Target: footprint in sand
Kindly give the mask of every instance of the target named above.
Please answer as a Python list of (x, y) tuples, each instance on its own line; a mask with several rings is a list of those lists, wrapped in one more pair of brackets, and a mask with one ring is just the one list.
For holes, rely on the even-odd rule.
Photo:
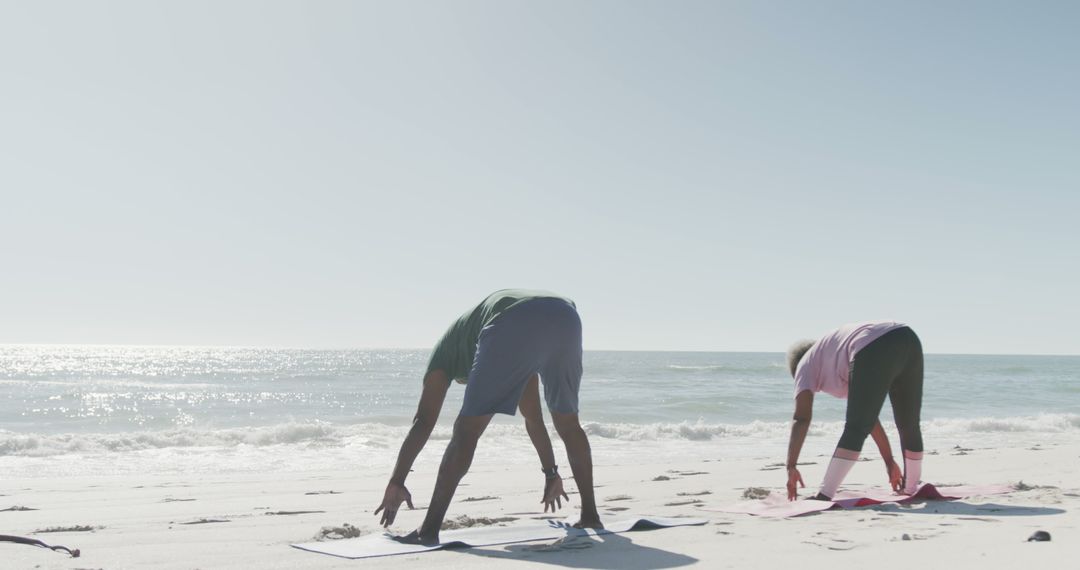
[(39, 509), (22, 506), (14, 506), (4, 509), (0, 509), (0, 512), (14, 512), (35, 511)]
[(322, 528), (315, 536), (315, 541), (333, 540), (337, 540), (349, 538), (355, 538), (361, 536), (362, 532), (356, 527), (348, 523), (344, 523), (342, 526), (338, 527), (327, 526)]
[(604, 499), (605, 502), (611, 502), (622, 501), (633, 500), (633, 497), (626, 495), (614, 495)]
[(1027, 484), (1022, 480), (1017, 483), (1013, 485), (1013, 489), (1017, 491), (1045, 490), (1055, 490), (1060, 489), (1055, 486), (1032, 484)]
[(743, 499), (752, 500), (762, 500), (771, 495), (771, 491), (767, 489), (759, 487), (751, 487), (744, 490), (742, 497)]
[(462, 515), (453, 519), (444, 521), (440, 530), (455, 530), (480, 526), (487, 526), (500, 525), (517, 520), (515, 517), (496, 517), (492, 518), (486, 517), (471, 517), (467, 515)]
[(705, 503), (698, 499), (685, 499), (687, 500), (669, 502), (664, 504), (664, 506), (675, 507), (679, 506), (694, 505), (701, 505)]
[(620, 512), (630, 510), (630, 508), (628, 507), (606, 507), (606, 510), (610, 512)]
[(309, 514), (325, 513), (327, 511), (319, 510), (301, 510), (299, 511), (284, 511), (268, 512), (264, 513), (265, 515), (288, 516), (296, 515)]
[(926, 540), (933, 537), (935, 534), (926, 535), (911, 533), (904, 533), (898, 538), (892, 538), (891, 541), (915, 541)]
[(578, 550), (590, 548), (594, 546), (594, 541), (581, 537), (563, 537), (549, 544), (526, 546), (523, 550), (534, 552), (548, 552), (570, 550)]
[(852, 550), (856, 546), (845, 539), (824, 539), (821, 541), (803, 541), (803, 543), (821, 547), (831, 550), (842, 551)]
[(197, 500), (193, 498), (166, 498), (161, 501), (162, 503), (183, 502), (190, 502)]
[(232, 521), (224, 519), (212, 519), (202, 518), (194, 521), (182, 522), (177, 524), (184, 525), (198, 525), (205, 524), (224, 523), (228, 523)]
[(304, 495), (332, 495), (341, 494), (343, 493), (331, 490), (323, 491), (305, 492)]
[(460, 501), (463, 502), (476, 502), (483, 501), (496, 500), (500, 497), (492, 496), (480, 496), (478, 497), (468, 497)]
[[(779, 470), (785, 468), (786, 463), (781, 462), (777, 463), (771, 463), (759, 469), (759, 471), (772, 471)], [(795, 465), (799, 466), (816, 465), (817, 462), (810, 461), (808, 462), (800, 462)]]
[(74, 525), (75, 526), (57, 527), (48, 527), (44, 529), (35, 530), (32, 534), (55, 533), (78, 532), (92, 532), (105, 528), (104, 526)]
[(702, 491), (694, 492), (681, 492), (677, 493), (677, 496), (682, 497), (688, 497), (709, 495), (713, 493), (707, 489)]

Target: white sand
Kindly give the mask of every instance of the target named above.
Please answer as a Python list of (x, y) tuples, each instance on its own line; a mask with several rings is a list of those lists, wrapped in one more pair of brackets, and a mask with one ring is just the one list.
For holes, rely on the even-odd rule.
[[(83, 550), (80, 559), (28, 546), (0, 542), (0, 568), (204, 568), (485, 568), (563, 566), (578, 568), (667, 568), (691, 565), (707, 568), (833, 567), (837, 564), (868, 568), (1059, 568), (1072, 566), (1080, 549), (1080, 485), (1074, 480), (1080, 443), (1044, 444), (1038, 448), (975, 449), (963, 453), (943, 447), (925, 460), (925, 479), (940, 484), (1024, 483), (1049, 487), (957, 502), (933, 502), (904, 507), (891, 505), (778, 520), (703, 511), (696, 503), (712, 508), (737, 501), (749, 486), (782, 492), (783, 469), (763, 470), (783, 458), (773, 457), (727, 461), (722, 442), (703, 442), (700, 455), (674, 464), (650, 465), (634, 461), (598, 464), (596, 474), (602, 515), (611, 518), (630, 514), (703, 517), (711, 521), (707, 526), (640, 532), (554, 544), (546, 542), (353, 561), (295, 550), (288, 544), (312, 540), (322, 527), (352, 523), (365, 533), (381, 532), (372, 513), (381, 496), (387, 473), (267, 473), (256, 476), (125, 476), (93, 478), (7, 479), (0, 481), (0, 509), (24, 505), (38, 510), (0, 512), (0, 534), (24, 535)], [(546, 517), (538, 508), (542, 477), (533, 465), (500, 466), (479, 459), (461, 487), (449, 516), (516, 517), (515, 524)], [(883, 485), (886, 476), (879, 460), (858, 464), (844, 487)], [(419, 470), (409, 480), (417, 508), (427, 504), (435, 474)], [(401, 513), (394, 530), (405, 532), (420, 524), (422, 509)], [(802, 468), (808, 484), (816, 485), (824, 469), (824, 457), (806, 457), (818, 463)], [(91, 532), (33, 533), (40, 529), (77, 525), (100, 527)], [(1041, 528), (1054, 536), (1050, 543), (1028, 543), (1024, 539)], [(282, 511), (326, 511), (306, 514), (267, 514)], [(496, 500), (468, 501), (464, 498), (498, 496)], [(228, 521), (185, 525), (202, 519)]]

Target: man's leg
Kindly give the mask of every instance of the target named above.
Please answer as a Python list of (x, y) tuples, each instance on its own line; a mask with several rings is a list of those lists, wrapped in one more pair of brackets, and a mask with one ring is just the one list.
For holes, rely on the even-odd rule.
[(493, 416), (493, 414), (478, 416), (459, 416), (455, 423), (452, 437), (446, 449), (440, 467), (434, 491), (424, 520), (418, 532), (419, 542), (426, 544), (437, 544), (439, 540), (439, 532), (452, 498), (462, 478), (470, 467), (478, 441)]
[(575, 526), (582, 528), (603, 528), (597, 511), (593, 481), (593, 474), (590, 445), (586, 434), (579, 423), (578, 414), (574, 413), (560, 413), (552, 411), (553, 423), (566, 448), (569, 462), (578, 489), (581, 502), (581, 518)]

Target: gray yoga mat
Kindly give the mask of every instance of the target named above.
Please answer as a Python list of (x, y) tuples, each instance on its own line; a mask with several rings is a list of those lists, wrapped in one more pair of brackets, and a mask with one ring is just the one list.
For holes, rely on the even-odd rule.
[(651, 517), (637, 517), (605, 522), (605, 530), (575, 529), (564, 522), (557, 521), (501, 527), (482, 527), (440, 532), (441, 544), (432, 546), (402, 544), (393, 540), (389, 534), (383, 533), (336, 541), (303, 543), (291, 545), (302, 550), (352, 559), (419, 553), (449, 548), (479, 547), (531, 541), (557, 539), (566, 537), (591, 536), (670, 527), (704, 525), (706, 519)]

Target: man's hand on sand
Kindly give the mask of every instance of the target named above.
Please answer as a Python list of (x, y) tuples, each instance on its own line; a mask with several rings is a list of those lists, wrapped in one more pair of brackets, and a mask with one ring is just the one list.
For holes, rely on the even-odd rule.
[(414, 509), (411, 499), (411, 495), (405, 486), (391, 482), (387, 485), (382, 503), (373, 513), (378, 516), (381, 510), (382, 514), (380, 521), (380, 525), (388, 527), (394, 522), (397, 513), (400, 508), (402, 502), (406, 503), (410, 509)]
[(546, 514), (549, 510), (553, 513), (559, 508), (561, 508), (561, 500), (565, 499), (569, 502), (569, 496), (564, 492), (562, 478), (557, 476), (546, 480), (544, 494), (541, 502), (545, 505), (544, 511)]
[(806, 487), (802, 479), (801, 474), (796, 467), (792, 467), (787, 470), (788, 475), (787, 488), (787, 496), (789, 501), (793, 501), (798, 498), (797, 487)]

